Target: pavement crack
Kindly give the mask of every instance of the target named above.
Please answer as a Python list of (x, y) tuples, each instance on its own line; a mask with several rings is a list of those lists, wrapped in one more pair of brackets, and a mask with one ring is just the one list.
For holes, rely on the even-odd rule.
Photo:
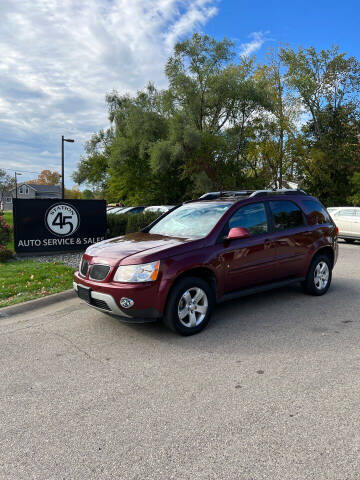
[(74, 342), (70, 339), (64, 335), (61, 334), (53, 331), (38, 327), (38, 329), (43, 331), (44, 332), (62, 339), (63, 340), (72, 346), (78, 351), (82, 353), (89, 359), (102, 363), (104, 363), (99, 359), (91, 355), (85, 350), (80, 347)]

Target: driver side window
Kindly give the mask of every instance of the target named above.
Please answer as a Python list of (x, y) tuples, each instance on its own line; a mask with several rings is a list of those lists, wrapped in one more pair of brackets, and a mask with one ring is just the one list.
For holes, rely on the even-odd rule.
[(263, 234), (268, 232), (268, 225), (266, 211), (264, 203), (255, 203), (242, 207), (233, 214), (229, 221), (229, 229), (236, 227), (241, 227), (245, 228), (249, 230), (251, 236)]

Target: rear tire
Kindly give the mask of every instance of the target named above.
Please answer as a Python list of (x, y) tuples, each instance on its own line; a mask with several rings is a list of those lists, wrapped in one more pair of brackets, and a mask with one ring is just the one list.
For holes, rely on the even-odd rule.
[(215, 295), (209, 284), (201, 278), (195, 277), (184, 277), (177, 282), (172, 289), (169, 295), (163, 319), (163, 323), (169, 328), (175, 332), (185, 336), (196, 334), (203, 330), (209, 323), (211, 314), (213, 310), (215, 302)]
[(332, 263), (328, 255), (324, 254), (317, 254), (313, 259), (310, 266), (305, 280), (302, 284), (303, 290), (307, 293), (311, 295), (318, 296), (324, 295), (328, 290), (330, 286), (332, 278)]

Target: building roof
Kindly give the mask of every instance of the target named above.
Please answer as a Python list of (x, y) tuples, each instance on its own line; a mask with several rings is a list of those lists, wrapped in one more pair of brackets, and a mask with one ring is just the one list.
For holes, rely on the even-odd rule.
[(60, 185), (50, 185), (32, 184), (34, 183), (29, 184), (25, 183), (27, 185), (31, 187), (36, 191), (40, 193), (50, 192), (53, 193), (59, 193), (61, 188)]
[[(39, 193), (60, 193), (61, 191), (61, 186), (59, 185), (45, 185), (30, 183), (24, 182), (20, 182), (17, 187), (19, 188), (24, 185), (25, 185)], [(12, 192), (16, 190), (13, 187), (10, 191)]]

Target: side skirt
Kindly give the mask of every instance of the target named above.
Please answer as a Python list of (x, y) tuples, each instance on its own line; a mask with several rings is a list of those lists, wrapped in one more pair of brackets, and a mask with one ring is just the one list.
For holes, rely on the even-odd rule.
[(275, 282), (270, 283), (254, 287), (246, 289), (239, 290), (225, 294), (217, 302), (220, 303), (230, 300), (250, 295), (263, 292), (301, 282), (305, 280), (305, 278), (301, 277), (299, 278), (294, 278), (286, 280)]

